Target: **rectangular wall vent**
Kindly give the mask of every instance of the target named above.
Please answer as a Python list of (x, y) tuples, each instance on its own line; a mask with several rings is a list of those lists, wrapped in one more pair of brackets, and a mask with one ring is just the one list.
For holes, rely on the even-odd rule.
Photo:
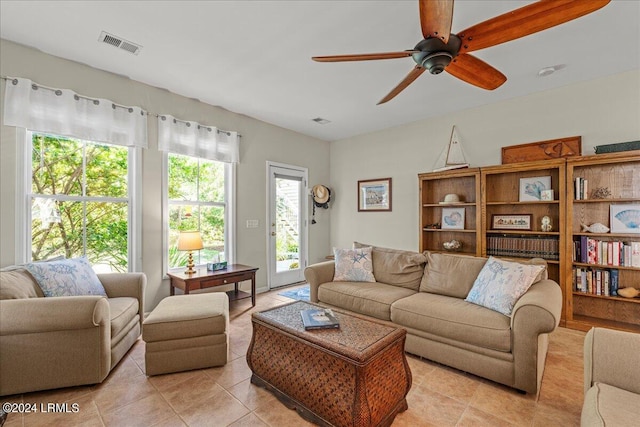
[(133, 54), (137, 55), (142, 47), (141, 45), (138, 45), (122, 38), (102, 31), (99, 38), (99, 41), (121, 49)]

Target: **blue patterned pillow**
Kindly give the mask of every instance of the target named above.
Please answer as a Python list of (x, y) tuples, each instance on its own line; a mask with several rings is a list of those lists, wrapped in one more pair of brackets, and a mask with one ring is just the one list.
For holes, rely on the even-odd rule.
[(372, 251), (371, 247), (354, 249), (338, 249), (334, 248), (335, 266), (334, 281), (369, 282), (376, 282), (375, 278), (373, 274)]
[(67, 259), (47, 262), (37, 262), (29, 263), (24, 266), (35, 279), (46, 297), (93, 295), (107, 296), (102, 284), (86, 258)]
[(546, 267), (542, 265), (527, 265), (516, 262), (510, 262), (490, 257), (476, 279), (465, 301), (473, 303), (510, 316), (516, 302), (529, 288), (534, 282), (537, 277)]

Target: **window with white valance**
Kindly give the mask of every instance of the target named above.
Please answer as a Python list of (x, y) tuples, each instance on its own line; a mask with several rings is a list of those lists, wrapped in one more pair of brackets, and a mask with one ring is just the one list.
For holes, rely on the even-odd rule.
[(170, 115), (162, 114), (158, 116), (158, 148), (162, 151), (229, 163), (239, 163), (239, 137), (238, 132), (221, 130), (213, 126), (203, 125), (195, 122), (180, 120)]
[(24, 78), (7, 78), (4, 107), (4, 124), (23, 128), (35, 131), (67, 136), (80, 139), (132, 147), (147, 148), (147, 113), (139, 107), (123, 106), (109, 100), (86, 97), (67, 89), (59, 89), (46, 87)]

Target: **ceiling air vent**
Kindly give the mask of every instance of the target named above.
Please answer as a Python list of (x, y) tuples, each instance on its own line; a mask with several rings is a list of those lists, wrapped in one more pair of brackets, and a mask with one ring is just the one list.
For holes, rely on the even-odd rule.
[(127, 41), (120, 37), (102, 31), (99, 38), (99, 41), (108, 44), (126, 51), (135, 55), (137, 55), (142, 47), (143, 46)]

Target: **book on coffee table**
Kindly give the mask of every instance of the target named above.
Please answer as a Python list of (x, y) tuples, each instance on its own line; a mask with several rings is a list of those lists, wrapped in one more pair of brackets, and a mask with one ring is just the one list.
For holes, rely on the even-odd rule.
[(339, 322), (338, 320), (330, 309), (324, 309), (320, 308), (318, 309), (309, 309), (301, 310), (301, 314), (305, 330), (335, 328), (339, 328)]

